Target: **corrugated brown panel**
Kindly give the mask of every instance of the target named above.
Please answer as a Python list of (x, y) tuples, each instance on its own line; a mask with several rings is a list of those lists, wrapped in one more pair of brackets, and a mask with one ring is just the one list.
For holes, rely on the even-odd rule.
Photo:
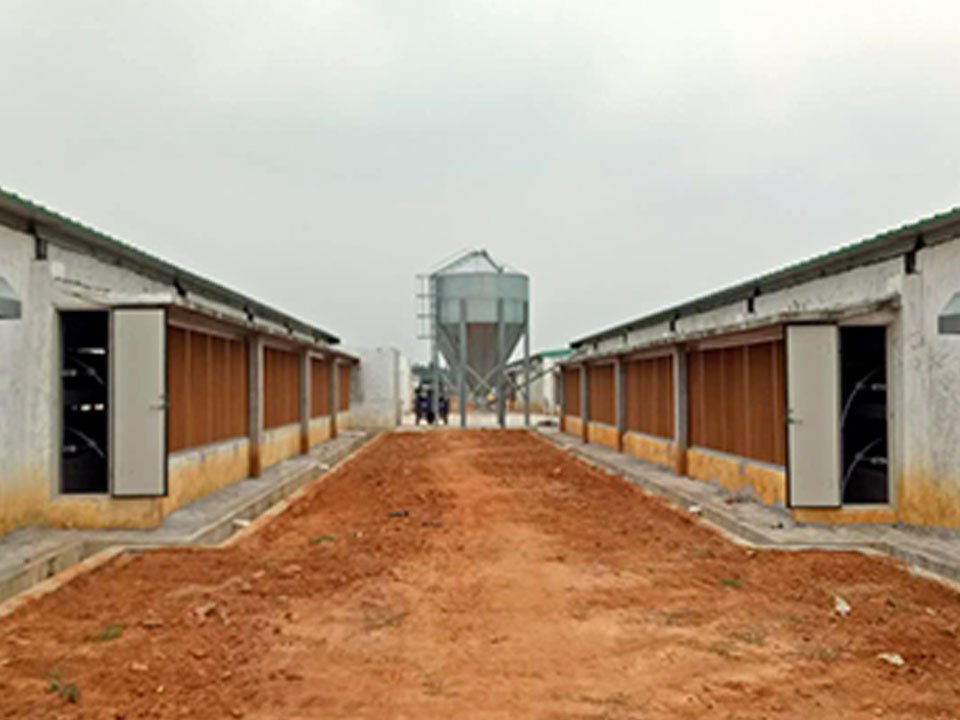
[(273, 428), (294, 423), (299, 420), (300, 360), (295, 353), (272, 347), (265, 347), (264, 352), (264, 428)]
[(329, 388), (330, 377), (328, 361), (314, 358), (311, 361), (311, 418), (330, 415)]
[(338, 380), (338, 411), (348, 411), (350, 407), (352, 367), (351, 365), (342, 365), (337, 368), (339, 373)]
[(589, 394), (589, 420), (609, 424), (615, 424), (614, 371), (614, 365), (609, 364), (590, 367), (588, 372)]
[(248, 350), (246, 341), (238, 340), (230, 343), (229, 347), (230, 383), (231, 390), (228, 397), (228, 404), (230, 408), (230, 431), (233, 436), (240, 436), (248, 434), (249, 428), (249, 381)]
[(691, 444), (780, 465), (785, 464), (784, 427), (785, 414), (783, 389), (784, 375), (783, 340), (741, 346), (691, 352), (688, 359), (689, 430)]
[(168, 448), (170, 452), (246, 435), (248, 399), (247, 394), (247, 359), (244, 341), (171, 326), (168, 330)]
[(210, 391), (208, 371), (209, 364), (209, 335), (190, 332), (189, 338), (188, 363), (190, 438), (190, 446), (206, 445), (212, 435), (210, 427), (210, 409), (213, 399)]
[(229, 421), (229, 409), (230, 364), (228, 360), (228, 339), (220, 337), (210, 337), (210, 369), (216, 368), (220, 370), (211, 372), (210, 385), (213, 397), (216, 398), (211, 407), (211, 431), (213, 436), (218, 437), (227, 429)]
[(188, 447), (188, 415), (186, 411), (188, 394), (187, 380), (188, 346), (188, 331), (175, 327), (168, 327), (167, 332), (167, 397), (168, 401), (167, 430), (168, 451), (173, 452)]
[(674, 434), (674, 420), (673, 363), (671, 355), (661, 357), (628, 361), (625, 366), (625, 385), (626, 423), (628, 429), (646, 433), (666, 438), (672, 438)]
[(748, 433), (750, 440), (751, 457), (756, 457), (780, 464), (785, 464), (785, 431), (784, 342), (775, 342), (751, 346), (747, 350), (748, 373), (751, 379), (749, 400)]
[(581, 413), (580, 376), (580, 372), (579, 368), (565, 368), (563, 371), (563, 392), (564, 414), (579, 417)]

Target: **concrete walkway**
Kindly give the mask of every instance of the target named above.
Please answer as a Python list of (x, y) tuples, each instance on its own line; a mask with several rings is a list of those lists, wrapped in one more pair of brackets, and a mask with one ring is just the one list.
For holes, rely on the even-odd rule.
[(298, 455), (270, 467), (258, 478), (247, 478), (191, 503), (170, 514), (159, 528), (148, 530), (68, 530), (44, 527), (27, 527), (0, 537), (0, 602), (22, 592), (106, 548), (116, 546), (143, 546), (210, 545), (219, 543), (307, 482), (324, 473), (370, 438), (366, 432), (346, 430), (340, 433), (337, 438), (321, 443), (307, 455)]
[(619, 453), (604, 446), (583, 443), (580, 439), (552, 428), (539, 428), (541, 435), (589, 463), (615, 473), (685, 509), (696, 508), (699, 515), (737, 540), (751, 545), (788, 549), (838, 549), (875, 551), (895, 557), (910, 565), (954, 582), (960, 582), (960, 532), (893, 525), (840, 525), (832, 526), (803, 524), (793, 521), (786, 509), (766, 506), (742, 498), (717, 485), (675, 475), (669, 471), (625, 453)]

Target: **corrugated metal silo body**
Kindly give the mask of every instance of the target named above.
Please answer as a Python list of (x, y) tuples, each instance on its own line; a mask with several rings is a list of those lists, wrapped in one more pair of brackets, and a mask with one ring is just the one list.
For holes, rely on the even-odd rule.
[(467, 253), (430, 276), (431, 292), (434, 302), (436, 348), (445, 360), (456, 383), (464, 382), (467, 396), (480, 397), (504, 382), (502, 375), (504, 367), (528, 329), (529, 278), (525, 274), (509, 271), (492, 259), (486, 251), (476, 250)]

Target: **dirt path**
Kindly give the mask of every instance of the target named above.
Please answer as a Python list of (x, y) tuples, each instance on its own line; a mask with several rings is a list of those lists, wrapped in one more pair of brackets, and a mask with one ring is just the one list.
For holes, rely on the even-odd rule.
[[(539, 439), (520, 432), (451, 432), (386, 435), (312, 488), (308, 496), (260, 532), (225, 550), (152, 552), (110, 564), (0, 621), (0, 718), (423, 718), (591, 718), (960, 717), (960, 597), (933, 583), (909, 576), (891, 561), (848, 554), (749, 552), (619, 480), (585, 467)], [(899, 653), (906, 662), (900, 668), (877, 658), (879, 653)], [(834, 611), (835, 594), (854, 608), (845, 618)]]

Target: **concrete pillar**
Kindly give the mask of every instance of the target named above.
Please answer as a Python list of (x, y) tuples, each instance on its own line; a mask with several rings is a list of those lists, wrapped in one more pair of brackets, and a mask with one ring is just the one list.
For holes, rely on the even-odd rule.
[(588, 442), (589, 437), (588, 428), (590, 416), (589, 411), (589, 402), (590, 396), (589, 387), (588, 366), (584, 364), (580, 366), (580, 393), (581, 401), (580, 405), (581, 423), (581, 437), (584, 443)]
[(337, 415), (339, 408), (339, 360), (333, 356), (328, 356), (329, 374), (330, 432), (330, 438), (334, 438), (338, 436)]
[(467, 325), (466, 321), (467, 313), (467, 303), (466, 299), (461, 299), (459, 306), (459, 356), (458, 399), (461, 427), (465, 428), (467, 424)]
[(311, 410), (310, 404), (311, 398), (311, 362), (309, 350), (303, 349), (300, 356), (300, 413), (301, 453), (309, 453), (310, 445), (310, 438), (309, 434)]
[(615, 408), (615, 416), (617, 432), (617, 447), (618, 451), (623, 451), (624, 438), (627, 420), (626, 415), (627, 403), (626, 392), (626, 364), (621, 357), (616, 357), (614, 364), (614, 386)]
[(685, 475), (687, 466), (688, 430), (689, 426), (688, 415), (689, 411), (688, 396), (688, 371), (687, 354), (685, 348), (681, 346), (675, 346), (673, 353), (673, 393), (674, 421), (673, 436), (675, 447), (675, 456), (674, 471), (679, 475)]
[(505, 332), (504, 299), (500, 297), (497, 301), (497, 325), (496, 354), (498, 365), (496, 372), (497, 413), (498, 423), (501, 428), (506, 428), (505, 369), (508, 360), (505, 356), (506, 337)]
[(249, 473), (250, 477), (259, 477), (262, 471), (261, 447), (264, 429), (264, 350), (263, 341), (260, 336), (254, 335), (248, 340), (248, 433)]
[(400, 364), (401, 356), (399, 350), (391, 350), (391, 354), (393, 370), (392, 396), (396, 398), (396, 410), (394, 418), (394, 424), (398, 427), (403, 424), (404, 400), (404, 392), (401, 386), (401, 369)]
[(567, 413), (565, 390), (565, 369), (561, 364), (559, 367), (558, 384), (556, 388), (557, 394), (557, 405), (560, 411), (559, 424), (559, 428), (561, 432), (565, 432), (566, 428), (565, 417)]
[(523, 387), (524, 409), (524, 426), (530, 428), (530, 331), (529, 302), (525, 301), (523, 307), (523, 322), (524, 326), (523, 345)]
[(919, 272), (901, 276), (901, 308), (892, 324), (887, 327), (887, 392), (889, 435), (892, 439), (892, 447), (889, 452), (888, 484), (890, 501), (905, 509), (904, 497), (899, 493), (908, 487), (897, 482), (901, 478), (907, 481), (911, 477), (922, 477), (925, 470), (934, 466), (934, 443), (928, 441), (932, 434), (942, 432), (932, 419), (933, 415), (930, 400), (937, 393), (930, 385), (935, 382), (927, 365), (932, 359), (929, 346), (924, 340), (924, 323), (923, 262), (929, 258), (922, 251), (918, 256)]

